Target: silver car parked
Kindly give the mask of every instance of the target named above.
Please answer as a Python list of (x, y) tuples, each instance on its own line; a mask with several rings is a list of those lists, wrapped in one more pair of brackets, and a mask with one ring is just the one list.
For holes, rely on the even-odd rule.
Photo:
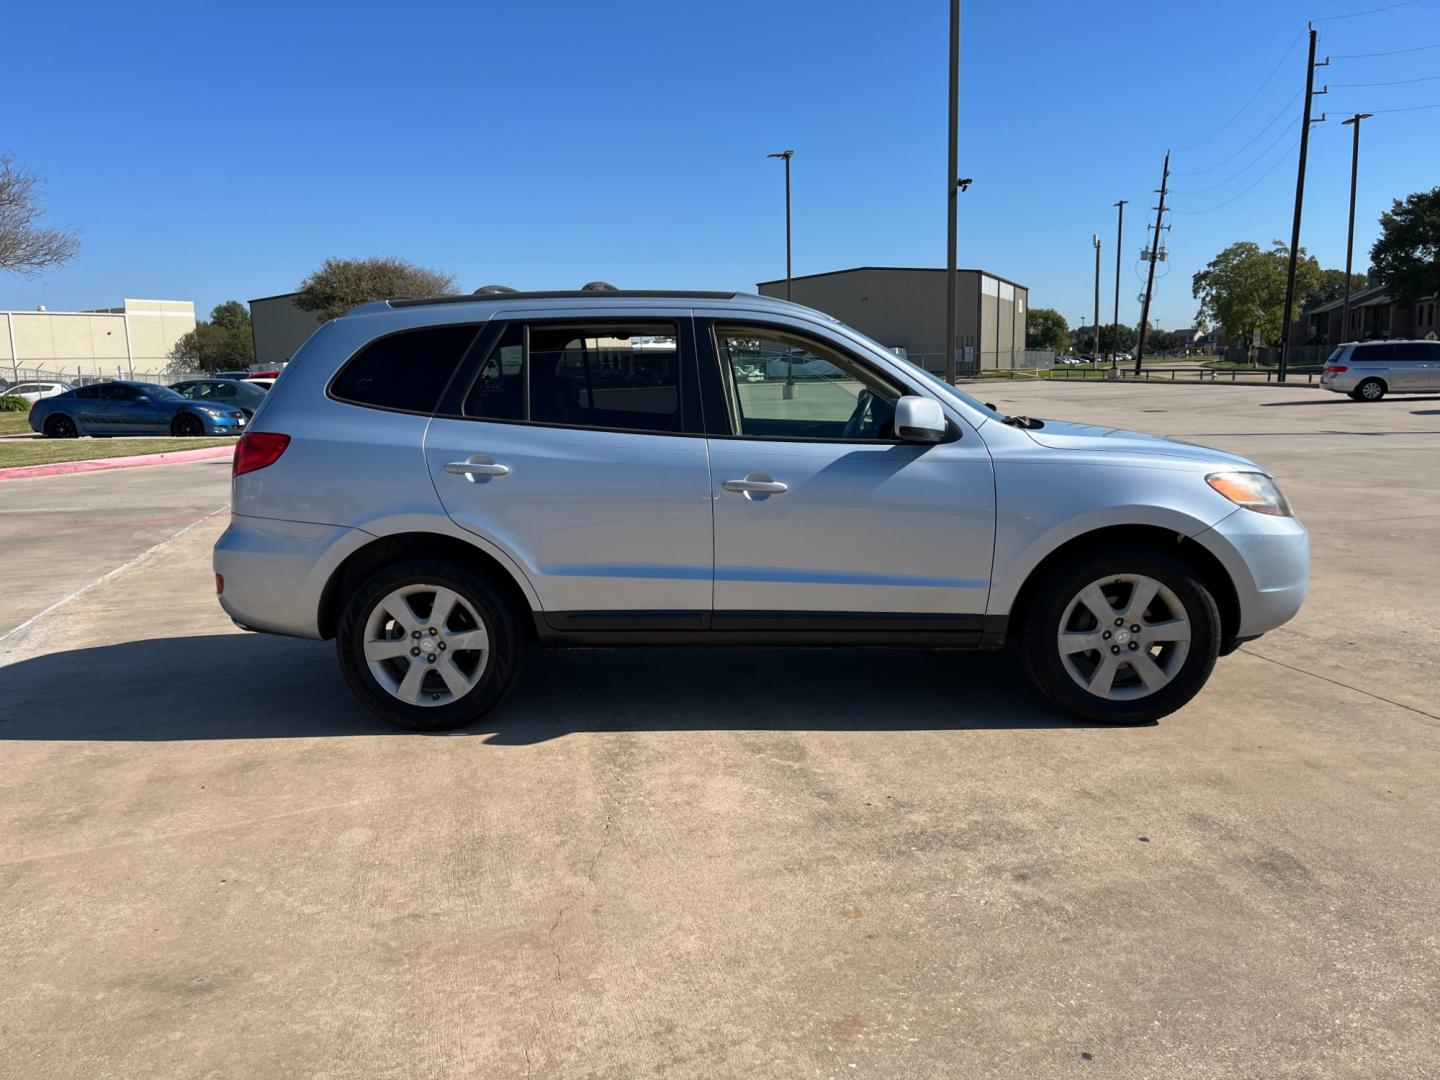
[(527, 645), (892, 645), (995, 649), (1013, 641), (1033, 681), (1058, 705), (1088, 720), (1137, 723), (1172, 713), (1201, 689), (1219, 656), (1292, 618), (1307, 592), (1308, 539), (1270, 475), (1248, 460), (1212, 449), (1101, 427), (999, 414), (825, 314), (779, 300), (731, 293), (587, 291), (473, 296), (368, 304), (320, 327), (284, 371), (236, 449), (232, 521), (214, 551), (222, 607), (244, 628), (335, 641), (342, 672), (359, 699), (381, 717), (411, 729), (436, 730), (471, 723), (495, 703), (515, 676)]
[(1327, 360), (1320, 382), (1321, 388), (1349, 395), (1353, 400), (1369, 402), (1379, 401), (1388, 393), (1440, 393), (1440, 342), (1427, 340), (1398, 340), (1349, 343), (1337, 347)]

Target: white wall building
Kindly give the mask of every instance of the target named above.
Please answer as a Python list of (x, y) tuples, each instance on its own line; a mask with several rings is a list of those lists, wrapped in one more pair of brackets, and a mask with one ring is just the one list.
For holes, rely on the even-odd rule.
[(121, 307), (74, 312), (34, 311), (0, 311), (0, 370), (14, 381), (44, 373), (70, 377), (113, 378), (152, 377), (162, 374), (170, 362), (169, 354), (178, 340), (197, 326), (193, 301), (124, 299)]

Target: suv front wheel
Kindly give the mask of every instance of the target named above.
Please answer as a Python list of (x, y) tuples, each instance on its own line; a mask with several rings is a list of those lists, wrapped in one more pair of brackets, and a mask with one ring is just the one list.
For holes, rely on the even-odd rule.
[(1182, 707), (1201, 689), (1211, 673), (1220, 649), (1221, 623), (1216, 603), (1197, 571), (1182, 560), (1148, 547), (1127, 547), (1083, 556), (1056, 569), (1039, 586), (1022, 619), (1021, 642), (1025, 665), (1032, 679), (1054, 703), (1088, 720), (1109, 723), (1141, 723), (1153, 721)]
[(392, 565), (369, 578), (352, 594), (340, 618), (336, 640), (340, 668), (352, 691), (376, 716), (410, 730), (437, 731), (461, 727), (478, 719), (500, 698), (518, 671), (524, 645), (509, 604), (484, 579), (446, 561), (416, 561)]

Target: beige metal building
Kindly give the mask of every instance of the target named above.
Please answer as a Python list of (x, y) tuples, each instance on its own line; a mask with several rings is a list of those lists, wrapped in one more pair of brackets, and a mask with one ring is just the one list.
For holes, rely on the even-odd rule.
[[(791, 300), (828, 313), (886, 346), (902, 349), (911, 360), (939, 373), (945, 370), (945, 270), (932, 268), (862, 267), (791, 278)], [(980, 270), (963, 268), (957, 272), (957, 366), (962, 370), (1026, 367), (1025, 346), (1028, 287)], [(756, 284), (761, 295), (785, 298), (786, 282), (783, 278)]]
[(107, 378), (158, 377), (167, 369), (171, 350), (182, 336), (196, 328), (195, 310), (193, 301), (124, 299), (121, 307), (71, 312), (43, 311), (0, 311), (0, 370), (15, 380), (42, 375), (56, 375), (68, 378)]
[(299, 348), (324, 321), (318, 314), (302, 310), (295, 302), (296, 292), (250, 300), (253, 338), (257, 363), (266, 368), (287, 362)]

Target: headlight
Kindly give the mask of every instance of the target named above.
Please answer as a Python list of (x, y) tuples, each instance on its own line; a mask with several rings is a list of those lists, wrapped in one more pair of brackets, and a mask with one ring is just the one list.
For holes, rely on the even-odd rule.
[(224, 419), (227, 415), (223, 410), (205, 406), (196, 406), (195, 411), (203, 414), (213, 419)]
[(1240, 507), (1260, 513), (1287, 517), (1294, 516), (1285, 498), (1271, 478), (1261, 473), (1251, 472), (1226, 472), (1207, 475), (1206, 481), (1212, 488)]

